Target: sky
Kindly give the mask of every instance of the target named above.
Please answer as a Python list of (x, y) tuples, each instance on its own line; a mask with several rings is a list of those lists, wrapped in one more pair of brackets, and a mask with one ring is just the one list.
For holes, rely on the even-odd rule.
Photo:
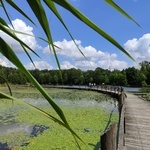
[[(81, 54), (75, 45), (67, 32), (50, 10), (45, 6), (54, 44), (60, 48), (56, 50), (60, 63), (61, 69), (67, 69), (74, 68), (84, 70), (94, 70), (98, 67), (105, 69), (113, 70), (116, 69), (120, 70), (125, 69), (132, 66), (137, 67), (140, 62), (145, 61), (150, 61), (150, 20), (149, 22), (150, 14), (149, 10), (150, 4), (150, 0), (115, 0), (114, 2), (127, 12), (140, 26), (140, 27), (135, 23), (124, 16), (115, 10), (110, 6), (103, 0), (98, 1), (96, 0), (69, 0), (69, 2), (95, 23), (97, 25), (111, 36), (120, 43), (123, 48), (135, 59), (135, 62), (132, 60), (117, 48), (97, 33), (80, 21), (67, 11), (59, 6), (57, 6), (58, 10), (65, 22), (72, 35), (80, 49), (84, 53), (85, 57)], [(15, 0), (16, 4), (21, 8), (30, 16), (37, 26), (36, 26), (29, 21), (6, 4), (7, 9), (11, 18), (11, 21), (16, 30), (27, 33), (34, 36), (29, 36), (21, 34), (16, 35), (21, 39), (39, 55), (42, 57), (40, 58), (31, 53), (30, 54), (32, 58), (37, 69), (41, 70), (46, 69), (50, 70), (53, 69), (58, 69), (58, 67), (54, 55), (50, 50), (48, 44), (36, 37), (46, 38), (39, 24), (34, 15), (30, 9), (26, 1)], [(0, 36), (12, 47), (19, 58), (24, 65), (28, 69), (35, 69), (35, 68), (18, 43), (0, 30)], [(8, 67), (14, 67), (7, 59), (0, 55), (0, 65)], [(4, 12), (0, 7), (0, 16), (7, 21), (8, 25), (10, 25)]]

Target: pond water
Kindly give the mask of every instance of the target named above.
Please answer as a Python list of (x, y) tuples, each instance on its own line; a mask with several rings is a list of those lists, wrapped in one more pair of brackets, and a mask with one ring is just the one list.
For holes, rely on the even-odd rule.
[[(117, 100), (110, 97), (108, 98), (110, 99), (105, 99), (102, 101), (90, 100), (83, 98), (85, 99), (78, 100), (74, 100), (74, 101), (67, 99), (54, 99), (55, 103), (59, 105), (60, 106), (76, 107), (80, 108), (78, 107), (85, 107), (83, 108), (87, 107), (92, 108), (92, 107), (105, 109), (110, 111), (115, 110), (113, 111), (118, 112), (118, 106), (117, 108), (118, 103)], [(43, 98), (39, 98), (35, 100), (30, 98), (23, 98), (24, 101), (37, 107), (50, 107), (48, 102), (44, 99)]]
[(124, 87), (124, 91), (127, 92), (138, 92), (142, 89), (139, 87)]
[[(95, 138), (96, 135), (99, 139), (100, 132), (104, 130), (99, 128), (101, 123), (104, 124), (104, 129), (109, 119), (109, 114), (118, 114), (117, 101), (114, 99), (108, 96), (93, 92), (93, 94), (88, 92), (86, 93), (78, 91), (70, 92), (62, 91), (58, 90), (60, 95), (59, 98), (57, 92), (55, 93), (57, 96), (53, 98), (56, 104), (57, 104), (61, 107), (69, 108), (69, 118), (70, 116), (72, 121), (72, 115), (77, 116), (81, 126), (79, 129), (78, 124), (74, 125), (77, 121), (73, 121), (74, 126), (78, 126), (74, 129), (80, 130), (84, 134), (87, 128), (89, 136)], [(14, 104), (13, 106), (11, 102), (6, 104), (4, 102), (0, 107), (0, 120), (0, 149), (9, 147), (10, 146), (26, 146), (30, 144), (30, 140), (36, 140), (32, 137), (37, 137), (47, 131), (47, 133), (54, 131), (54, 125), (48, 123), (42, 118), (38, 118), (39, 116), (32, 111), (21, 105)], [(37, 107), (42, 109), (47, 110), (50, 106), (44, 98), (37, 96), (34, 98), (28, 94), (22, 98), (22, 100)], [(72, 110), (78, 114), (73, 114)], [(106, 112), (98, 110), (106, 110)], [(99, 114), (101, 116), (98, 120)], [(94, 119), (91, 122), (90, 119)], [(53, 137), (56, 135), (53, 133)], [(33, 117), (30, 117), (30, 113), (31, 115)], [(15, 119), (18, 117), (20, 119)], [(90, 120), (91, 126), (89, 123)], [(47, 134), (46, 136), (50, 137)], [(97, 140), (94, 142), (97, 143)], [(65, 97), (69, 97), (68, 99)], [(60, 126), (59, 128), (56, 130), (59, 130)], [(101, 122), (104, 121), (104, 123)], [(95, 125), (94, 123), (95, 120)], [(86, 136), (88, 139), (87, 135)]]

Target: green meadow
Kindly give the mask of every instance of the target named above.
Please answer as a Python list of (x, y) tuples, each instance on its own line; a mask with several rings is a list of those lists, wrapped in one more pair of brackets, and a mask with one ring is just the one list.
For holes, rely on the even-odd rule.
[[(23, 150), (27, 149), (32, 150), (77, 150), (78, 147), (73, 137), (69, 131), (60, 125), (46, 117), (40, 113), (29, 107), (19, 102), (12, 101), (5, 99), (0, 99), (0, 146), (2, 147), (6, 146), (14, 150)], [(62, 89), (54, 89), (48, 88), (44, 89), (49, 93), (56, 103), (60, 106), (64, 113), (69, 123), (72, 128), (79, 136), (85, 143), (78, 140), (80, 145), (83, 150), (88, 150), (86, 149), (94, 150), (99, 149), (100, 141), (100, 137), (104, 132), (109, 125), (114, 122), (118, 122), (118, 115), (116, 105), (116, 100), (106, 95), (101, 94), (97, 92), (89, 91), (78, 90)], [(40, 95), (36, 89), (32, 87), (13, 86), (12, 91), (13, 95), (18, 98), (22, 101), (29, 103), (47, 112), (56, 117), (58, 117), (54, 111), (44, 98)], [(4, 87), (0, 87), (1, 91), (8, 93), (7, 87), (2, 86)]]

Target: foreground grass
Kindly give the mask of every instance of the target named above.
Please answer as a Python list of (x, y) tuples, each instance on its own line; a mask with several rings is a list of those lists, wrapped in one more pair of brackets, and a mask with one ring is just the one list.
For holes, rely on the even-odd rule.
[[(0, 113), (2, 116), (6, 116), (10, 113), (13, 117), (7, 120), (1, 120), (1, 125), (6, 125), (15, 122), (31, 126), (36, 124), (37, 125), (42, 125), (48, 128), (44, 132), (40, 133), (35, 136), (31, 136), (31, 134), (26, 134), (26, 132), (19, 131), (11, 132), (8, 134), (3, 134), (3, 136), (0, 136), (0, 140), (2, 143), (7, 142), (13, 149), (18, 150), (25, 149), (40, 150), (52, 150), (56, 149), (75, 150), (77, 149), (77, 145), (76, 145), (72, 136), (68, 131), (59, 125), (49, 119), (45, 117), (41, 114), (34, 111), (34, 110), (17, 103), (15, 101), (13, 105), (11, 101), (1, 100), (0, 104), (1, 110), (0, 108)], [(110, 115), (110, 111), (106, 110), (96, 107), (79, 107), (81, 106), (76, 107), (70, 106), (70, 107), (62, 105), (61, 107), (63, 110), (71, 126), (75, 131), (85, 142), (87, 146), (81, 144), (82, 149), (95, 149), (99, 147), (100, 135), (102, 135), (105, 128), (109, 120)], [(73, 97), (75, 94), (80, 95), (79, 100), (86, 97), (86, 95), (88, 99), (88, 92), (84, 96), (83, 91), (72, 91), (73, 95), (71, 95), (69, 90), (56, 90), (56, 89), (51, 92), (54, 97), (59, 93), (62, 98), (62, 95), (69, 95), (69, 97)], [(37, 99), (40, 97), (33, 87), (22, 93), (24, 97), (33, 97), (30, 95), (36, 95)], [(41, 106), (44, 110), (48, 112), (57, 117), (54, 112), (52, 108), (50, 107)], [(21, 91), (25, 91), (23, 87), (19, 89), (15, 87), (13, 90), (15, 94), (20, 93), (19, 97), (21, 95)], [(118, 115), (114, 113), (113, 114), (110, 122), (118, 122)], [(100, 93), (93, 92), (89, 94), (93, 94), (98, 100), (96, 95)], [(94, 96), (91, 97), (94, 98)]]

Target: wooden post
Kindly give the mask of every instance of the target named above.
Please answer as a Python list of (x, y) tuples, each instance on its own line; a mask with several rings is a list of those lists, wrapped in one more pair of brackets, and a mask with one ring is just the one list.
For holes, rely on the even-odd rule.
[(119, 96), (118, 103), (119, 114), (120, 116), (121, 112), (124, 102), (125, 98), (125, 94), (126, 93), (122, 92), (121, 93)]
[(125, 107), (124, 103), (126, 95), (123, 91), (119, 96), (119, 103), (118, 101), (119, 107), (118, 105), (119, 109), (119, 125), (118, 132), (118, 136), (117, 143), (118, 141), (117, 146), (117, 150), (122, 150), (125, 144), (124, 138), (125, 134), (125, 118), (124, 114), (125, 110)]
[(116, 123), (113, 123), (108, 130), (108, 131), (101, 136), (101, 150), (116, 150)]

